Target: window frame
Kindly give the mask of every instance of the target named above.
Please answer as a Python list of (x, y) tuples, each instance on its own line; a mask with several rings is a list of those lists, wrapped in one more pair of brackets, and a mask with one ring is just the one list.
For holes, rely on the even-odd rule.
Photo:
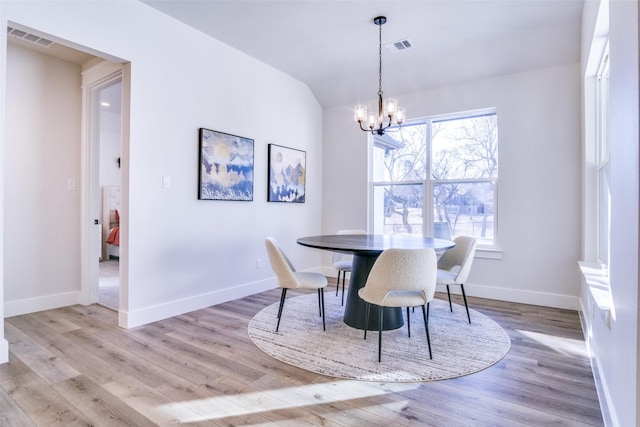
[[(605, 179), (608, 189), (610, 183), (609, 170), (610, 166), (609, 110), (610, 83), (609, 78), (610, 65), (609, 58), (609, 41), (607, 40), (600, 58), (596, 75), (595, 114), (596, 136), (595, 140), (596, 150), (596, 174), (595, 178), (596, 214), (596, 257), (598, 262), (607, 269), (610, 262), (610, 193), (602, 195), (601, 179)], [(603, 207), (607, 209), (607, 214), (603, 216)], [(602, 253), (606, 253), (604, 259)]]
[[(426, 128), (425, 136), (426, 140), (426, 161), (427, 169), (423, 180), (383, 181), (374, 181), (374, 141), (374, 136), (370, 134), (368, 139), (369, 157), (369, 174), (368, 209), (369, 229), (373, 229), (375, 222), (375, 193), (376, 187), (414, 185), (422, 185), (423, 190), (422, 225), (422, 236), (428, 237), (433, 229), (434, 213), (433, 195), (435, 186), (440, 184), (461, 183), (491, 183), (493, 187), (493, 244), (478, 243), (480, 254), (484, 253), (484, 257), (501, 259), (501, 250), (499, 244), (499, 220), (498, 215), (499, 171), (496, 177), (482, 178), (434, 179), (432, 172), (432, 124), (439, 121), (456, 120), (492, 115), (498, 116), (497, 107), (485, 108), (425, 117), (407, 121), (405, 126), (423, 124)], [(427, 206), (426, 200), (431, 201)]]

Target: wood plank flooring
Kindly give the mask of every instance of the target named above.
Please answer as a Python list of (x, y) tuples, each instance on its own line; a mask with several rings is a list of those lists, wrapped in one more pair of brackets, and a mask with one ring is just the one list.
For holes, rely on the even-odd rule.
[[(0, 426), (141, 426), (186, 424), (220, 426), (361, 426), (549, 426), (602, 426), (603, 422), (578, 315), (573, 311), (471, 298), (470, 306), (497, 321), (510, 335), (513, 344), (507, 356), (495, 365), (476, 374), (448, 380), (423, 383), (387, 384), (340, 380), (319, 375), (290, 366), (269, 357), (254, 346), (247, 335), (248, 321), (263, 307), (278, 301), (280, 291), (274, 290), (128, 330), (117, 327), (116, 313), (101, 306), (73, 306), (5, 319), (5, 335), (10, 344), (10, 361), (0, 366)], [(325, 298), (336, 297), (330, 285)]]

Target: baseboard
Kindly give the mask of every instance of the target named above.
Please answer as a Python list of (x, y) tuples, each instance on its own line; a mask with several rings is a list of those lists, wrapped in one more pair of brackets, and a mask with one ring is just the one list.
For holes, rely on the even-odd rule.
[(128, 329), (164, 319), (226, 302), (255, 294), (276, 288), (278, 285), (274, 277), (269, 279), (240, 285), (174, 301), (131, 311), (120, 310), (118, 316), (118, 326)]
[[(535, 305), (564, 309), (575, 310), (579, 310), (579, 296), (574, 296), (515, 289), (481, 285), (470, 283), (465, 283), (465, 293), (469, 296), (495, 300)], [(330, 267), (324, 267), (317, 269), (313, 269), (307, 270), (319, 272), (330, 278), (337, 278), (336, 270)], [(450, 291), (455, 294), (460, 294), (460, 287), (453, 286)], [(437, 291), (441, 291), (440, 287), (438, 287)]]
[(589, 322), (589, 318), (593, 319), (590, 311), (588, 311), (584, 303), (583, 299), (580, 299), (580, 309), (579, 313), (584, 339), (586, 344), (593, 376), (604, 424), (605, 427), (613, 427), (619, 425), (611, 404), (612, 400), (604, 376), (601, 371), (597, 355), (593, 350), (591, 339), (587, 331), (590, 331), (592, 326)]
[(73, 305), (80, 303), (81, 291), (72, 291), (74, 292), (69, 292), (47, 295), (38, 297), (12, 301), (4, 301), (4, 314), (5, 318), (15, 316)]
[[(162, 304), (131, 311), (119, 310), (119, 325), (127, 329), (203, 308), (262, 292), (277, 287), (275, 278), (268, 279), (241, 285)], [(465, 285), (465, 290), (468, 296), (558, 308), (575, 310), (579, 310), (579, 298), (571, 296), (486, 286), (470, 283)], [(8, 317), (67, 306), (81, 303), (81, 291), (76, 291), (14, 301), (6, 301), (4, 305), (4, 315)], [(335, 270), (328, 268), (319, 268), (307, 270), (322, 273), (329, 277), (335, 277)], [(459, 288), (452, 286), (452, 293), (459, 292)]]
[[(465, 285), (465, 292), (468, 296), (491, 299), (494, 300), (536, 305), (555, 308), (573, 310), (579, 310), (579, 296), (575, 296), (525, 290), (479, 285), (470, 283)], [(450, 289), (455, 292), (460, 289), (457, 286)]]

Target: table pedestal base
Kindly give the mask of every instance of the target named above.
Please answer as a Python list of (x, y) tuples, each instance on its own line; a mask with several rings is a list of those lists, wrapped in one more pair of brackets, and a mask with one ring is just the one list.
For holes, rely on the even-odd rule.
[[(378, 256), (377, 254), (354, 254), (351, 276), (350, 277), (347, 298), (345, 305), (344, 318), (345, 324), (354, 328), (364, 330), (366, 319), (366, 302), (359, 297), (358, 290), (365, 286), (370, 271)], [(397, 329), (403, 326), (404, 322), (403, 316), (401, 308), (391, 307), (383, 307), (383, 325), (382, 330), (388, 330)], [(370, 309), (369, 322), (366, 326), (366, 330), (378, 330), (379, 311), (380, 307), (372, 304)]]

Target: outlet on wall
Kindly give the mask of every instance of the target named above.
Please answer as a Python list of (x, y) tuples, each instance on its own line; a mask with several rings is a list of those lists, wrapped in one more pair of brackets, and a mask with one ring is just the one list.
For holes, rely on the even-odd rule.
[(257, 258), (256, 261), (256, 269), (261, 269), (262, 267), (262, 260), (259, 258)]

